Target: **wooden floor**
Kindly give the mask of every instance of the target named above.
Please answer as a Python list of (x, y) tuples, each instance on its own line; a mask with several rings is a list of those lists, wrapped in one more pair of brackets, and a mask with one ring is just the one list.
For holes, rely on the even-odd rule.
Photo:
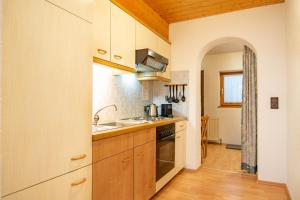
[(278, 186), (258, 184), (255, 176), (249, 176), (239, 173), (201, 167), (199, 170), (193, 172), (189, 171), (182, 171), (155, 196), (152, 198), (155, 200), (289, 200), (285, 188)]
[(180, 173), (153, 198), (155, 200), (289, 200), (288, 196), (284, 187), (257, 183), (257, 177), (254, 175), (243, 174), (240, 169), (241, 161), (241, 151), (239, 150), (226, 149), (225, 145), (209, 144), (208, 147), (208, 155), (200, 169), (196, 171), (191, 171), (185, 170)]
[(227, 149), (226, 150), (226, 145), (221, 144), (208, 144), (207, 152), (207, 156), (203, 163), (202, 167), (211, 168), (224, 170), (233, 171), (240, 171), (241, 163), (241, 150)]

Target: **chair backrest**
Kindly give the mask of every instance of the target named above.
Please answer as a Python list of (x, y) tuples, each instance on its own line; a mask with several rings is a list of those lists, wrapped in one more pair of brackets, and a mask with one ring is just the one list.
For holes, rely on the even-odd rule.
[(202, 116), (201, 119), (201, 137), (205, 137), (203, 136), (207, 135), (208, 128), (208, 124), (209, 118), (206, 114), (205, 116)]

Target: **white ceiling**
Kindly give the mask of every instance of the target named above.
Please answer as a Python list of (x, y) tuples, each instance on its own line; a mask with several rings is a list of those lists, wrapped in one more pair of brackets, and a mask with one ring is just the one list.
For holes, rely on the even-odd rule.
[(210, 50), (207, 54), (209, 55), (214, 54), (229, 53), (234, 52), (238, 52), (243, 51), (244, 45), (245, 44), (234, 42), (232, 43), (227, 43), (219, 45), (216, 47)]

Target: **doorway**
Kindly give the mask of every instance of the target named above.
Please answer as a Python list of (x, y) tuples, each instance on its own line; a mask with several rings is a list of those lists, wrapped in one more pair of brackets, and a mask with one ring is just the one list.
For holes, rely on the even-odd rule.
[(207, 52), (202, 61), (201, 67), (201, 116), (208, 116), (209, 120), (207, 130), (207, 138), (206, 155), (203, 161), (203, 167), (212, 168), (229, 171), (242, 172), (241, 168), (242, 164), (242, 130), (242, 118), (243, 86), (243, 62), (244, 46), (243, 42), (239, 42), (235, 41), (218, 45)]

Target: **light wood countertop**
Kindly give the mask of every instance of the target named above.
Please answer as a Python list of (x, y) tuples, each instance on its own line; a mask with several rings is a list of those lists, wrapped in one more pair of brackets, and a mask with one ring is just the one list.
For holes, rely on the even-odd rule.
[(93, 132), (92, 135), (92, 140), (95, 141), (99, 140), (116, 136), (133, 132), (146, 129), (155, 127), (169, 124), (177, 122), (186, 120), (186, 118), (184, 117), (175, 117), (173, 118), (169, 118), (157, 121), (144, 123), (142, 124), (135, 125), (124, 127), (114, 129), (98, 132)]

